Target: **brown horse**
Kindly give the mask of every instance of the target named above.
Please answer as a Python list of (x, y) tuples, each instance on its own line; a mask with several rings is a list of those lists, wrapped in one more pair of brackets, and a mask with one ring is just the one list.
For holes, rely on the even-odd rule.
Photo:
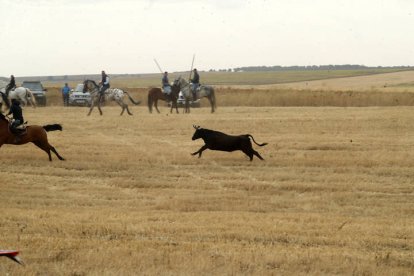
[(33, 126), (27, 126), (25, 133), (18, 137), (20, 139), (16, 140), (16, 135), (12, 133), (9, 129), (9, 122), (4, 115), (0, 113), (0, 147), (4, 144), (22, 145), (31, 142), (41, 149), (47, 153), (49, 157), (49, 161), (52, 161), (51, 155), (51, 151), (61, 160), (65, 159), (57, 153), (56, 149), (48, 143), (47, 132), (49, 131), (62, 130), (62, 126), (58, 124), (49, 125), (43, 126), (31, 125)]
[(177, 105), (177, 101), (180, 89), (180, 87), (179, 83), (176, 79), (171, 87), (171, 93), (168, 95), (162, 92), (161, 88), (151, 88), (148, 92), (148, 104), (149, 112), (152, 113), (152, 107), (153, 105), (159, 114), (160, 112), (157, 105), (158, 105), (158, 100), (169, 101), (171, 101), (171, 108), (170, 113), (172, 113), (174, 107), (176, 109), (176, 113), (179, 113)]

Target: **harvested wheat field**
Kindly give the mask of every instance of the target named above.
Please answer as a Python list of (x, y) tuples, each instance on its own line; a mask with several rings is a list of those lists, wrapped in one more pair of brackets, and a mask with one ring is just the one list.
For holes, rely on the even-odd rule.
[[(20, 250), (25, 266), (20, 266), (6, 259), (0, 259), (0, 274), (23, 275), (170, 275), (254, 274), (258, 275), (309, 274), (410, 275), (414, 270), (414, 109), (409, 107), (334, 108), (326, 107), (221, 107), (212, 115), (209, 108), (193, 109), (191, 114), (168, 114), (167, 107), (161, 107), (163, 114), (149, 114), (146, 107), (132, 107), (133, 116), (119, 116), (119, 107), (105, 106), (101, 117), (96, 109), (89, 118), (85, 108), (50, 107), (25, 110), (25, 118), (32, 124), (63, 123), (64, 131), (48, 133), (49, 141), (66, 160), (49, 162), (46, 154), (32, 145), (18, 146), (3, 145), (0, 150), (1, 191), (0, 248)], [(241, 152), (226, 153), (207, 150), (200, 159), (189, 154), (204, 145), (201, 140), (191, 141), (194, 124), (232, 134), (252, 134), (258, 143), (270, 143), (264, 147), (253, 146), (266, 160), (250, 160)]]

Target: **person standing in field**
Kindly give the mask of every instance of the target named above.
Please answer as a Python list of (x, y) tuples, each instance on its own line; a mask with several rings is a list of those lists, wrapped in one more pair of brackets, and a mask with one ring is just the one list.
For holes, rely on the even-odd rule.
[(162, 82), (163, 94), (164, 92), (166, 96), (169, 97), (169, 96), (171, 92), (171, 88), (168, 77), (168, 72), (164, 72), (163, 79), (162, 77)]
[(192, 88), (193, 100), (195, 101), (197, 99), (196, 92), (198, 88), (200, 85), (200, 78), (197, 69), (193, 69), (193, 71), (194, 75), (192, 79), (191, 78)]
[(63, 100), (63, 104), (64, 106), (68, 106), (69, 104), (69, 100), (70, 86), (69, 88), (68, 83), (65, 83), (64, 87), (61, 89)]
[(8, 97), (9, 92), (14, 89), (16, 88), (15, 78), (14, 75), (11, 75), (9, 83), (7, 85), (5, 91), (5, 93)]

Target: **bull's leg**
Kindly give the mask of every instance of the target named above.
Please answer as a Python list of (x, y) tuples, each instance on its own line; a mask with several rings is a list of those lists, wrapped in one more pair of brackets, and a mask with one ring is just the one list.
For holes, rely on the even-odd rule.
[(242, 152), (246, 154), (248, 156), (249, 156), (251, 162), (253, 159), (253, 153), (252, 151), (254, 150), (250, 149), (248, 150), (246, 149), (242, 149)]
[(203, 151), (209, 148), (208, 147), (207, 145), (203, 145), (199, 150), (191, 154), (194, 155), (198, 154), (199, 155), (198, 158), (200, 158), (202, 154)]
[(259, 159), (264, 160), (257, 151), (256, 151), (251, 148), (251, 149), (246, 150), (248, 149), (241, 150), (245, 153), (245, 154), (249, 156), (251, 162), (253, 160), (253, 156), (256, 155)]
[(264, 160), (257, 151), (253, 150), (253, 154), (257, 156), (260, 160)]

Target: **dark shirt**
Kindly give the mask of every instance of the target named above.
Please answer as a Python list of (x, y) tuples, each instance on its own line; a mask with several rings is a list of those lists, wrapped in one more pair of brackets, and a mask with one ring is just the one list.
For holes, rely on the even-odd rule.
[(109, 82), (109, 78), (107, 74), (102, 74), (102, 81), (101, 79), (102, 86), (108, 87), (110, 86)]
[(11, 90), (12, 89), (16, 87), (15, 79), (13, 78), (12, 78), (7, 86), (7, 89)]
[(24, 122), (22, 112), (22, 110), (20, 106), (20, 103), (17, 102), (17, 103), (12, 104), (9, 111), (8, 115), (13, 114), (13, 118), (16, 120), (20, 120), (21, 124), (22, 123)]
[(199, 84), (199, 74), (196, 72), (194, 72), (194, 76), (192, 80), (190, 81), (195, 84)]

